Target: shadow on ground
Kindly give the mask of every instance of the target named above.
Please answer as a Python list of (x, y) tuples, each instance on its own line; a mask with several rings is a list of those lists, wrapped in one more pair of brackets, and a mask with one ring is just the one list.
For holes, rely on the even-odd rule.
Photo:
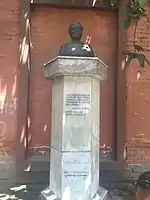
[(11, 187), (8, 191), (4, 193), (0, 193), (0, 200), (37, 200), (41, 190), (45, 188), (46, 187), (48, 186), (46, 185), (41, 187), (41, 185), (37, 183), (38, 184), (33, 185), (33, 184), (14, 186), (16, 187)]
[[(18, 186), (12, 187), (5, 193), (0, 193), (0, 200), (38, 200), (39, 198), (40, 191), (47, 187), (47, 185), (41, 187), (41, 185), (37, 183), (37, 184), (20, 185)], [(130, 190), (127, 189), (127, 188), (124, 190), (118, 188), (110, 191), (110, 193), (112, 196), (112, 200), (135, 200), (135, 193)]]

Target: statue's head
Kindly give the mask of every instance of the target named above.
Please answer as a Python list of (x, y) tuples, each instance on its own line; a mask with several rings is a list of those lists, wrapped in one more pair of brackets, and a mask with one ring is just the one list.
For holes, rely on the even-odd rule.
[(72, 23), (74, 24), (70, 24), (68, 31), (69, 34), (72, 40), (81, 40), (83, 32), (83, 26), (79, 23)]

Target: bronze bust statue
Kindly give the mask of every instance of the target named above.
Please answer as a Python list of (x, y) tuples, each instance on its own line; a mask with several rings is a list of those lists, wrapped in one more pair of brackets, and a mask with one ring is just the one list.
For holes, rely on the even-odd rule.
[(62, 45), (59, 52), (59, 56), (69, 56), (86, 57), (95, 57), (94, 52), (92, 48), (89, 44), (83, 43), (81, 40), (83, 33), (83, 26), (79, 23), (73, 23), (75, 24), (70, 24), (68, 31), (69, 36), (70, 34), (71, 41)]

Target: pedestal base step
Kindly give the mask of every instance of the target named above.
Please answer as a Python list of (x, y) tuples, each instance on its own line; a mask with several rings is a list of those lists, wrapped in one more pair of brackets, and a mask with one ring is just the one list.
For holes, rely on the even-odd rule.
[[(92, 199), (93, 200), (112, 200), (112, 198), (108, 191), (109, 190), (104, 189), (106, 188), (100, 187), (99, 188), (99, 189)], [(39, 195), (39, 200), (60, 200), (53, 192), (50, 188), (51, 187), (48, 187), (42, 191), (40, 197)]]

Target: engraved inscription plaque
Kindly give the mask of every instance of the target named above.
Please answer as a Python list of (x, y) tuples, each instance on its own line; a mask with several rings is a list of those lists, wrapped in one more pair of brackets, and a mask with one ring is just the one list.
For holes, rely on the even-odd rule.
[(88, 187), (86, 186), (86, 182), (88, 182), (88, 180), (91, 180), (91, 176), (90, 172), (91, 168), (91, 157), (89, 152), (65, 152), (63, 156), (63, 192), (64, 194), (67, 187), (70, 190), (71, 194), (70, 199), (77, 200), (81, 198), (79, 197), (83, 197), (80, 199), (82, 199), (86, 192), (87, 197), (89, 195), (90, 191), (88, 188), (90, 185), (90, 181)]
[(66, 108), (65, 113), (66, 115), (81, 116), (87, 116), (85, 115), (89, 112), (90, 104), (90, 94), (79, 94), (76, 93), (72, 94), (66, 94), (65, 99), (65, 104)]

